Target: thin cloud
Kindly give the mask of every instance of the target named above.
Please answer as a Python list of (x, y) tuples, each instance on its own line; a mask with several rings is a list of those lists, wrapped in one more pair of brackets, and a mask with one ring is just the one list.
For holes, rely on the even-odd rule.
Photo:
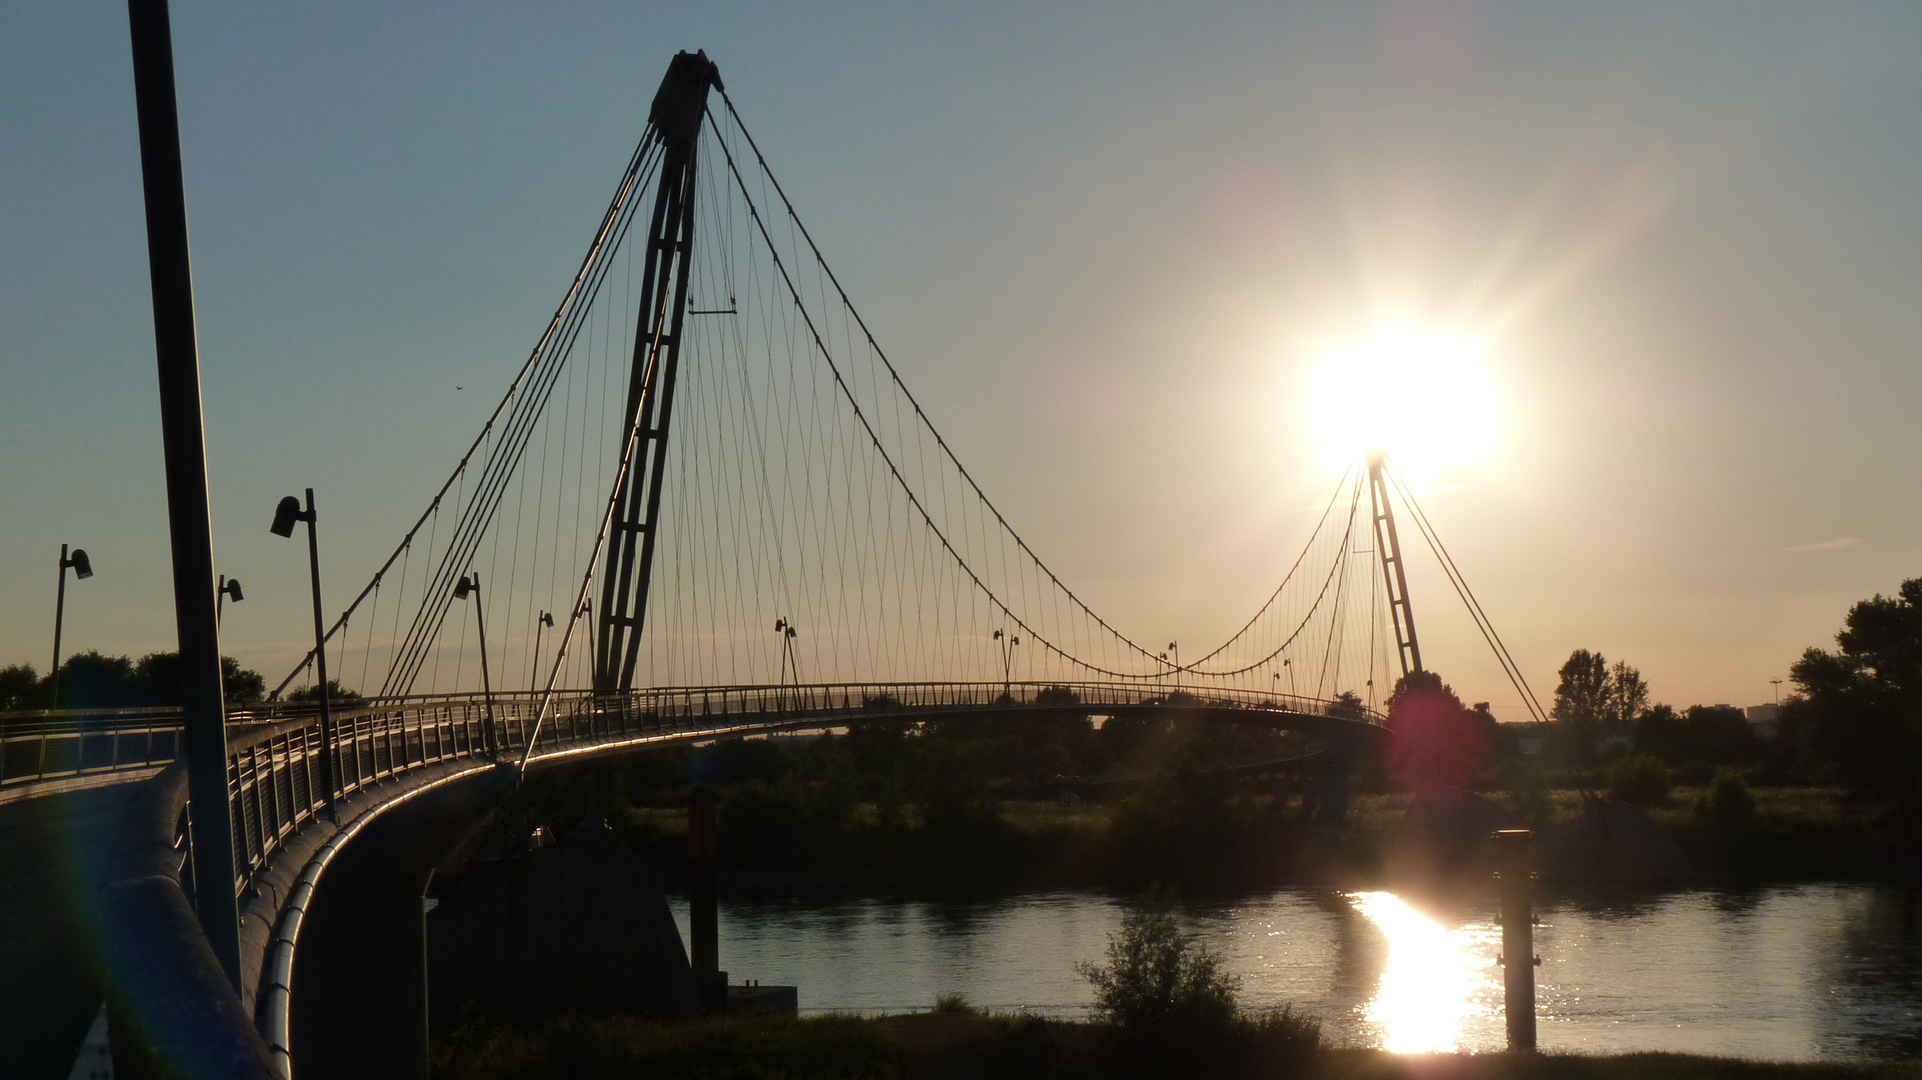
[(1842, 537), (1819, 542), (1787, 547), (1785, 550), (1791, 552), (1815, 552), (1837, 550), (1855, 546), (1861, 543), (1859, 539), (1852, 537)]

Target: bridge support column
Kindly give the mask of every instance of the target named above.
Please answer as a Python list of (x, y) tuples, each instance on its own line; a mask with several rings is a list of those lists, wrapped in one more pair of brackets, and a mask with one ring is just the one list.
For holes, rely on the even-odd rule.
[(295, 954), (291, 1009), (291, 1051), (299, 1080), (424, 1078), (428, 1063), (427, 963), (423, 897), (435, 867), (474, 831), (513, 786), (505, 768), (459, 782), (388, 811), (343, 849), (321, 879), (305, 920)]

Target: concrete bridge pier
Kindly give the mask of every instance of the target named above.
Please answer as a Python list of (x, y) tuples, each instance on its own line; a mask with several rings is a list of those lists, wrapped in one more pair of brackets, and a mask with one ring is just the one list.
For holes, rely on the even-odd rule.
[(513, 788), (512, 771), (504, 767), (439, 788), (385, 812), (343, 848), (321, 877), (302, 926), (294, 958), (290, 1024), (291, 1048), (300, 1080), (419, 1080), (428, 1074), (427, 963), (424, 898), (434, 868), (478, 828)]

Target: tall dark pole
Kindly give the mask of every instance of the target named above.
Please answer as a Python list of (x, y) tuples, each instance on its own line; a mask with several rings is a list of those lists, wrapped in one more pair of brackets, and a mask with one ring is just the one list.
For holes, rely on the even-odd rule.
[(496, 726), (494, 702), (492, 695), (485, 634), (484, 615), (484, 600), (480, 594), (478, 573), (474, 573), (477, 627), (480, 640), (480, 656), (483, 678), (483, 687), (487, 718), (486, 744), (490, 753), (498, 755), (498, 734)]
[(1493, 835), (1500, 869), (1498, 873), (1503, 934), (1504, 998), (1509, 1050), (1534, 1050), (1537, 1042), (1537, 1025), (1535, 1013), (1535, 968), (1541, 961), (1534, 955), (1532, 898), (1533, 880), (1529, 830), (1499, 830)]
[(66, 571), (71, 564), (68, 558), (69, 545), (62, 543), (59, 567), (59, 582), (57, 592), (56, 621), (54, 631), (52, 668), (50, 669), (52, 682), (52, 695), (48, 708), (58, 709), (58, 693), (60, 678), (61, 641), (64, 610), (64, 585), (66, 578)]
[(128, 9), (149, 247), (158, 376), (184, 711), (185, 755), (188, 764), (196, 910), (204, 932), (236, 992), (240, 986), (240, 948), (231, 825), (209, 497), (190, 259), (167, 0), (129, 0)]
[(726, 1005), (726, 974), (719, 969), (717, 878), (718, 825), (717, 810), (712, 794), (703, 788), (695, 791), (688, 810), (688, 870), (690, 962), (702, 1011), (710, 1013), (723, 1012)]
[(307, 488), (304, 519), (308, 527), (313, 617), (316, 641), (315, 655), (322, 749), (322, 777), (326, 792), (326, 805), (331, 814), (338, 794), (337, 742), (331, 715), (330, 688), (325, 656), (325, 639), (317, 540), (317, 515), (313, 489)]
[(486, 726), (484, 734), (484, 746), (491, 756), (498, 756), (498, 744), (495, 726), (495, 714), (488, 663), (484, 623), (484, 605), (481, 594), (480, 580), (477, 571), (462, 578), (456, 589), (456, 596), (463, 599), (471, 592), (474, 598), (480, 643), (481, 662), (486, 713)]

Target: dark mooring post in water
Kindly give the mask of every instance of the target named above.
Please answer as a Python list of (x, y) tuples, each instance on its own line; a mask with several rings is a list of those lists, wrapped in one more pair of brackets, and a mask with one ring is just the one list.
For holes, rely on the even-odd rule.
[(717, 870), (718, 825), (716, 805), (711, 794), (697, 790), (689, 806), (688, 824), (689, 956), (701, 1008), (708, 1013), (721, 1013), (726, 1007), (726, 973), (719, 970)]
[(1497, 860), (1503, 937), (1502, 954), (1508, 1046), (1511, 1051), (1536, 1049), (1537, 1035), (1535, 1008), (1535, 969), (1541, 962), (1533, 950), (1533, 876), (1530, 852), (1531, 833), (1527, 830), (1503, 830), (1493, 833)]

